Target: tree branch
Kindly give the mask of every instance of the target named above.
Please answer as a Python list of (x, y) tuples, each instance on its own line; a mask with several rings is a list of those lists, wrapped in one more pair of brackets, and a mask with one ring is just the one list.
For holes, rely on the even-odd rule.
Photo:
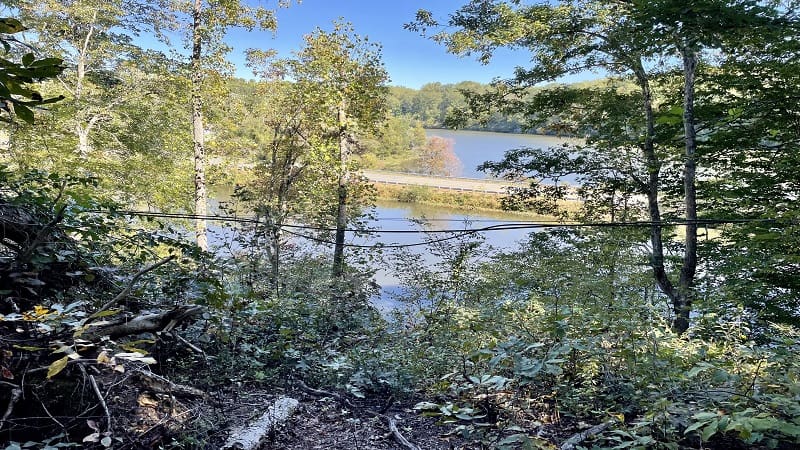
[(136, 273), (124, 290), (121, 292), (111, 300), (105, 304), (98, 310), (90, 316), (84, 324), (94, 318), (99, 314), (107, 310), (126, 297), (131, 291), (136, 282), (145, 274), (163, 265), (172, 260), (177, 256), (171, 255), (143, 269)]

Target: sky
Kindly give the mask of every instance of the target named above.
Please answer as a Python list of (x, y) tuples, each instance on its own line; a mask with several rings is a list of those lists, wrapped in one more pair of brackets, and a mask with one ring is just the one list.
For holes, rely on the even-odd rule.
[[(382, 45), (382, 53), (385, 66), (391, 78), (390, 84), (418, 88), (429, 82), (454, 83), (466, 81), (488, 82), (497, 77), (510, 77), (517, 65), (527, 65), (529, 59), (525, 51), (500, 50), (488, 65), (482, 65), (472, 57), (461, 58), (447, 53), (444, 47), (411, 31), (404, 29), (403, 25), (414, 20), (416, 12), (421, 8), (431, 10), (439, 21), (445, 21), (449, 15), (469, 0), (303, 0), (300, 4), (293, 3), (291, 7), (277, 10), (278, 26), (277, 32), (248, 32), (244, 30), (230, 30), (226, 40), (235, 50), (228, 56), (237, 67), (237, 76), (251, 78), (252, 74), (244, 65), (244, 50), (248, 48), (276, 49), (281, 57), (291, 56), (291, 52), (301, 49), (304, 36), (318, 27), (330, 31), (334, 20), (341, 18), (353, 24), (356, 33)], [(268, 7), (276, 2), (271, 0), (265, 3)]]

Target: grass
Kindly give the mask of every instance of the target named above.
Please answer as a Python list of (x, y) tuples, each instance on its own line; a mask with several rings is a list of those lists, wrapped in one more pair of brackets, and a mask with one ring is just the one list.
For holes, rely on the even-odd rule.
[[(375, 189), (378, 199), (418, 204), (482, 211), (501, 211), (505, 213), (529, 217), (533, 216), (540, 217), (540, 215), (533, 212), (520, 211), (522, 212), (503, 210), (501, 203), (503, 195), (487, 193), (454, 191), (425, 186), (413, 186), (374, 184)], [(581, 207), (581, 201), (563, 201), (561, 205), (571, 212), (576, 211)]]

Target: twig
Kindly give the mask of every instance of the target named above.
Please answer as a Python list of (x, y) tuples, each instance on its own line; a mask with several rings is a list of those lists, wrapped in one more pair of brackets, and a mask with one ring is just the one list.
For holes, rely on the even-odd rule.
[[(409, 450), (421, 450), (419, 446), (409, 441), (402, 435), (397, 427), (395, 419), (387, 415), (368, 409), (364, 409), (365, 412), (373, 416), (385, 419), (388, 423), (388, 427), (395, 441)], [(334, 392), (311, 388), (301, 380), (296, 380), (301, 389), (312, 395), (319, 396), (327, 396), (335, 399), (347, 406), (353, 409), (359, 409), (344, 396), (338, 393)]]
[(15, 385), (11, 392), (11, 396), (10, 398), (5, 412), (0, 420), (0, 430), (1, 430), (12, 413), (15, 405), (18, 402), (22, 395), (22, 389), (18, 386)]
[(391, 417), (383, 415), (379, 415), (385, 418), (388, 422), (388, 426), (395, 440), (406, 448), (410, 450), (421, 450), (419, 446), (410, 442), (401, 434), (396, 425), (395, 419)]
[(171, 255), (145, 268), (135, 274), (124, 290), (121, 292), (111, 300), (105, 304), (98, 310), (90, 316), (90, 319), (107, 310), (127, 296), (131, 291), (138, 280), (145, 274), (163, 265), (172, 260), (177, 256)]
[(56, 224), (60, 222), (63, 218), (67, 205), (63, 204), (57, 211), (53, 219), (42, 227), (32, 241), (22, 253), (17, 256), (17, 260), (21, 262), (27, 262), (36, 248), (43, 243), (45, 237)]
[(205, 352), (200, 348), (191, 343), (187, 340), (178, 334), (177, 333), (173, 333), (174, 336), (182, 343), (188, 347), (193, 351), (196, 353), (200, 354), (207, 358)]
[(94, 375), (88, 375), (86, 370), (83, 365), (78, 365), (84, 377), (89, 379), (91, 385), (102, 407), (107, 419), (107, 431), (111, 432), (111, 416), (107, 405), (103, 396), (95, 379)]
[(210, 398), (206, 392), (194, 387), (181, 384), (175, 383), (168, 379), (143, 368), (139, 368), (137, 372), (140, 379), (147, 387), (156, 392), (168, 394), (174, 394), (183, 397), (197, 397), (206, 399)]
[(68, 433), (68, 429), (57, 419), (50, 413), (45, 404), (39, 397), (39, 396), (34, 393), (34, 394), (37, 398), (38, 399), (43, 410), (49, 417), (51, 419), (62, 428), (62, 430), (66, 433)]

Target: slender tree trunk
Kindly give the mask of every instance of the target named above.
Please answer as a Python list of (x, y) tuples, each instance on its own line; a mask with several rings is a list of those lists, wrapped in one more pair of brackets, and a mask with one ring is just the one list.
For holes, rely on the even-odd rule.
[(344, 104), (339, 106), (338, 112), (339, 134), (339, 176), (337, 193), (338, 197), (336, 223), (335, 245), (332, 274), (334, 278), (340, 278), (344, 272), (344, 249), (345, 233), (347, 222), (347, 200), (348, 194), (347, 190), (349, 178), (349, 174), (347, 166), (349, 153), (346, 130), (346, 124), (347, 118)]
[[(203, 77), (201, 63), (202, 38), (201, 33), (201, 22), (202, 0), (195, 0), (193, 11), (193, 40), (191, 62), (191, 90), (192, 122), (194, 157), (195, 214), (201, 216), (207, 215), (207, 198), (205, 172), (204, 127), (202, 113), (202, 104), (201, 89)], [(205, 219), (195, 219), (196, 243), (203, 250), (207, 250), (207, 225)]]
[(673, 300), (673, 307), (675, 314), (673, 328), (677, 333), (682, 333), (688, 330), (691, 309), (694, 296), (695, 279), (697, 263), (697, 231), (696, 178), (696, 137), (694, 107), (694, 86), (697, 63), (697, 55), (690, 42), (685, 42), (682, 51), (684, 78), (683, 118), (685, 138), (684, 183), (685, 212), (687, 223), (683, 261), (679, 281), (678, 295)]
[(93, 35), (94, 27), (93, 25), (96, 20), (97, 12), (95, 11), (93, 15), (92, 22), (78, 52), (76, 63), (76, 80), (74, 90), (74, 100), (78, 107), (78, 112), (76, 119), (78, 122), (75, 126), (75, 133), (78, 140), (76, 151), (80, 158), (87, 158), (90, 149), (89, 138), (89, 127), (83, 125), (86, 109), (81, 103), (83, 92), (83, 85), (86, 75), (87, 55), (89, 44)]
[(89, 133), (89, 128), (78, 124), (75, 127), (75, 132), (78, 138), (78, 142), (76, 151), (80, 158), (86, 158), (90, 150)]
[(661, 162), (655, 152), (654, 144), (655, 128), (655, 122), (652, 101), (652, 94), (647, 76), (640, 62), (633, 70), (642, 93), (643, 105), (646, 121), (646, 134), (642, 149), (647, 163), (648, 176), (647, 185), (648, 212), (652, 223), (650, 233), (652, 251), (651, 262), (654, 278), (659, 289), (674, 302), (678, 294), (673, 284), (667, 275), (664, 263), (663, 235), (659, 203), (660, 175)]

